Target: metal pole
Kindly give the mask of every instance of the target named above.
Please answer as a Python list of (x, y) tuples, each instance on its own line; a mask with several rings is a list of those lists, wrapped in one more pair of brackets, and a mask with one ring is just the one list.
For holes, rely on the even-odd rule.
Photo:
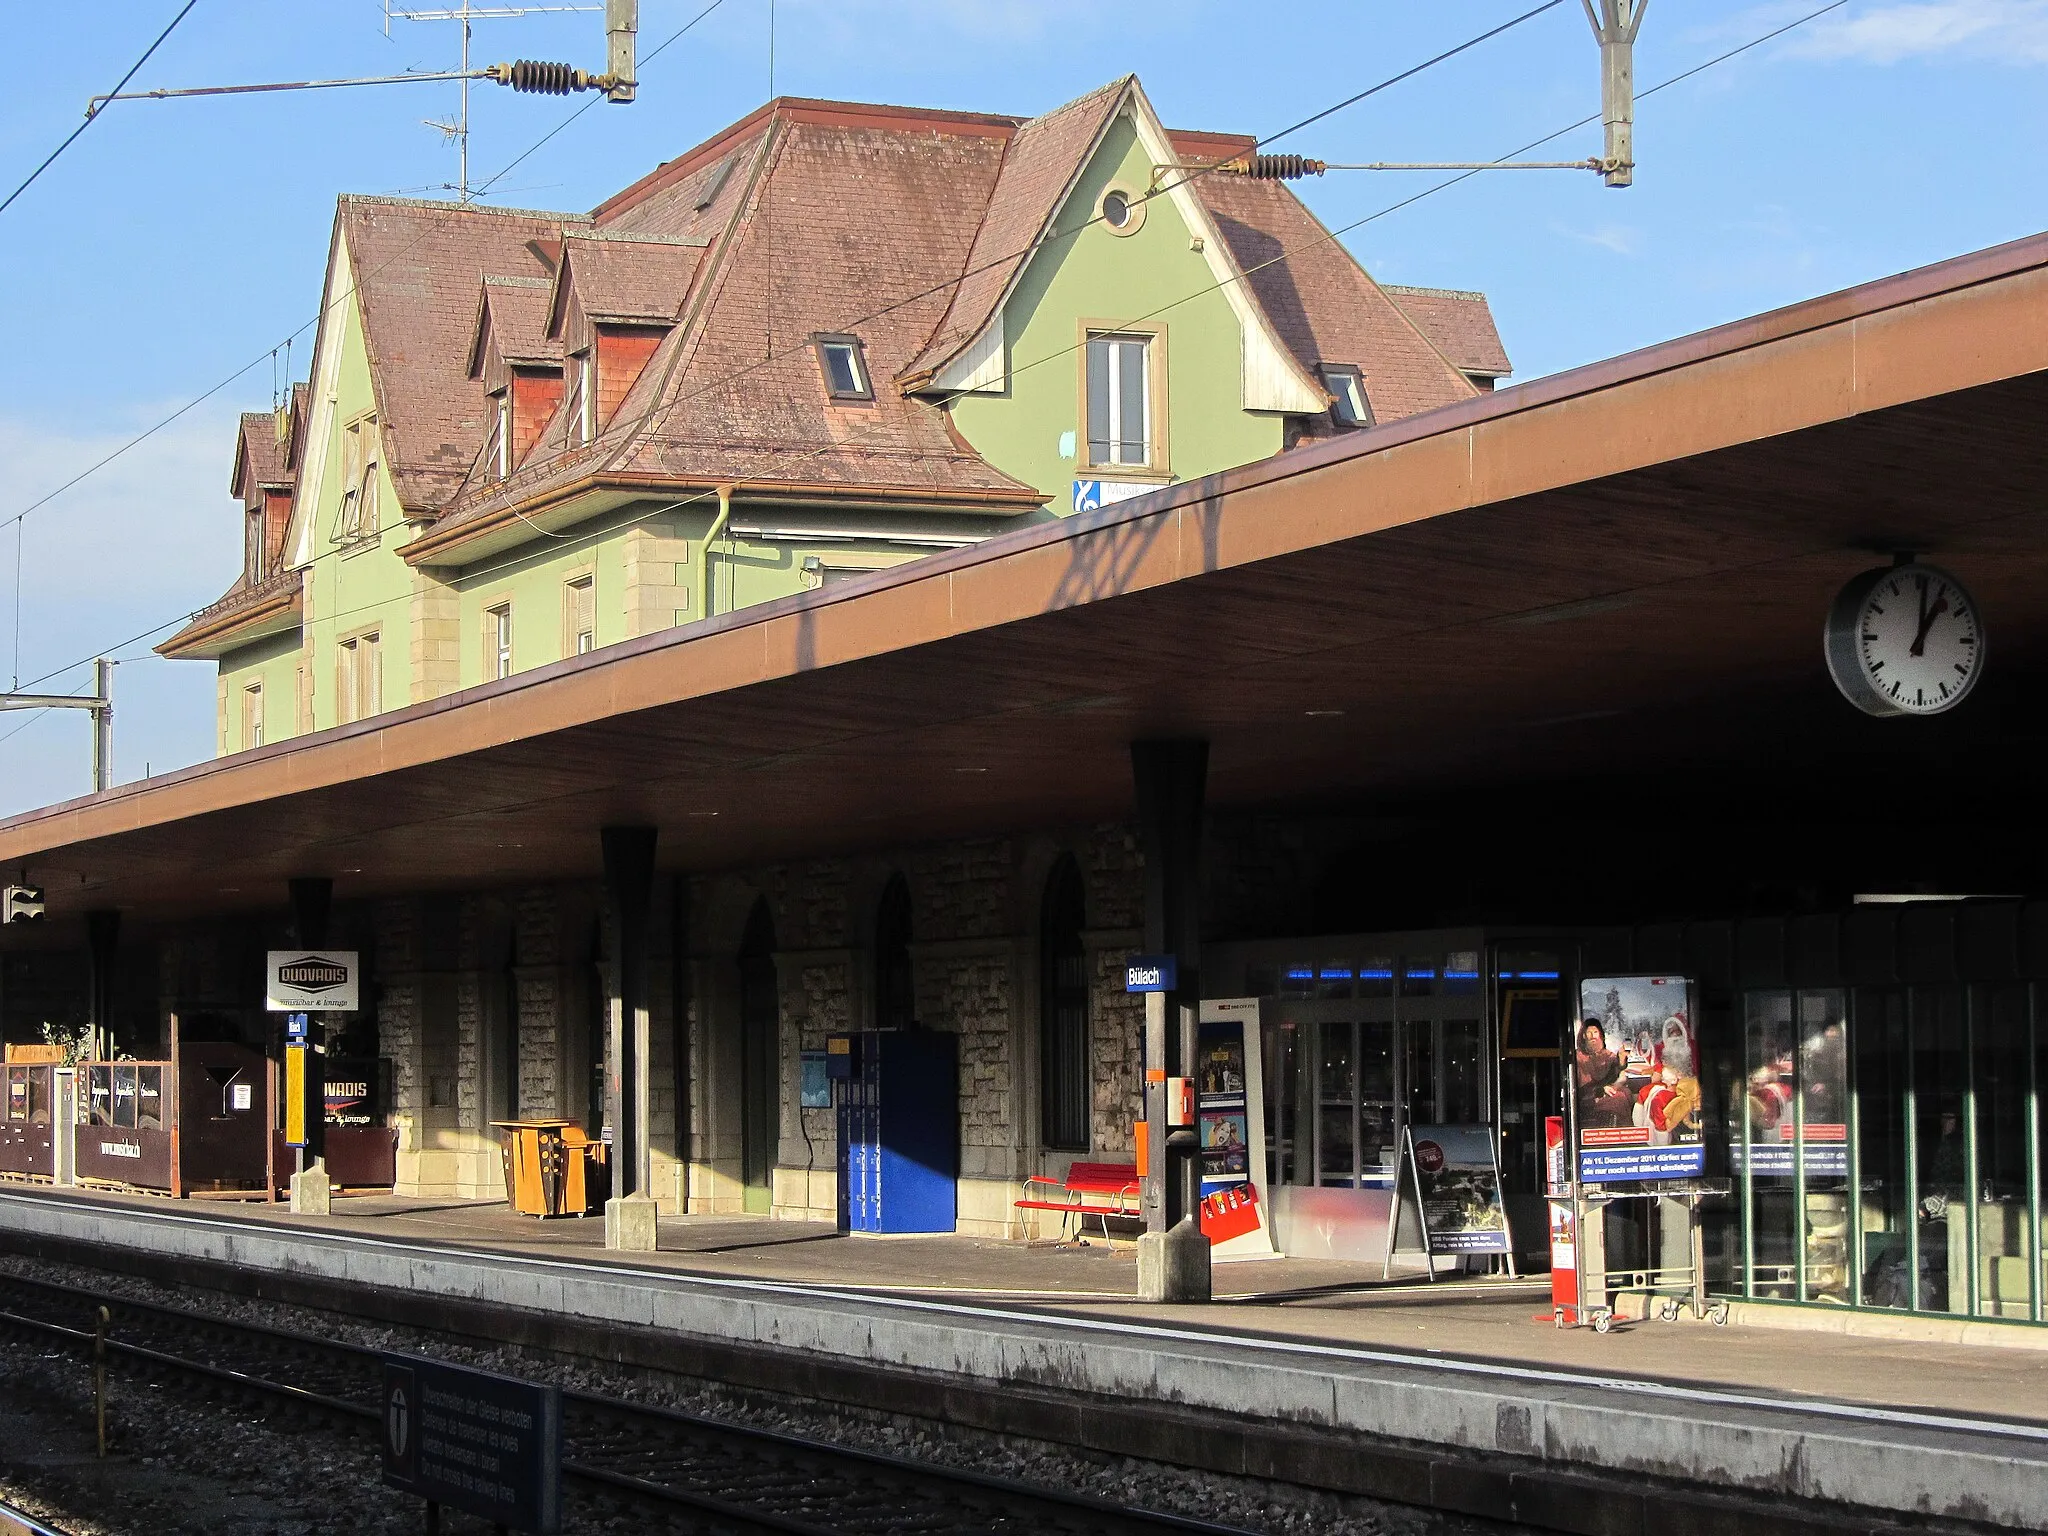
[(96, 1314), (93, 1376), (97, 1435), (97, 1451), (99, 1459), (105, 1459), (107, 1452), (106, 1407), (105, 1395), (106, 1381), (106, 1346), (110, 1315), (109, 1308), (100, 1306)]
[(113, 662), (106, 658), (99, 658), (94, 661), (95, 692), (98, 702), (92, 706), (93, 728), (93, 779), (95, 793), (109, 789), (111, 780), (112, 731), (113, 716), (112, 693)]
[(1650, 0), (1596, 0), (1581, 0), (1601, 50), (1605, 180), (1609, 187), (1630, 186), (1634, 164), (1632, 144), (1634, 94), (1633, 87), (1633, 46)]

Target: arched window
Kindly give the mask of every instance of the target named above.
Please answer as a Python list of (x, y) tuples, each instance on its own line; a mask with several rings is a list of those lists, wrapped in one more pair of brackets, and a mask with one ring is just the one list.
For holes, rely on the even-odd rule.
[(774, 954), (776, 945), (772, 915), (765, 897), (759, 897), (751, 911), (740, 949), (741, 1125), (743, 1204), (747, 1212), (766, 1213), (772, 1203), (772, 1180), (779, 1134), (778, 1074), (779, 1004)]
[(1041, 977), (1041, 1140), (1046, 1149), (1086, 1151), (1090, 1143), (1091, 1085), (1088, 979), (1083, 937), (1085, 892), (1079, 867), (1071, 855), (1063, 855), (1049, 875), (1042, 903), (1040, 931)]
[(884, 890), (877, 911), (874, 956), (875, 998), (874, 1024), (881, 1029), (909, 1029), (915, 1022), (914, 977), (910, 953), (911, 933), (911, 899), (903, 874), (893, 874)]

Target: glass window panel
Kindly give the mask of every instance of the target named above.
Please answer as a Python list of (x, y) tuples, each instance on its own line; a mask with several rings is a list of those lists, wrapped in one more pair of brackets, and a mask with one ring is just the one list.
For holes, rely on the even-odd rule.
[(1317, 997), (1331, 999), (1349, 999), (1353, 994), (1353, 967), (1346, 961), (1325, 961), (1317, 969), (1315, 991)]
[(117, 1065), (113, 1072), (113, 1124), (120, 1128), (134, 1128), (136, 1124), (137, 1094), (137, 1069), (132, 1065)]
[(1306, 998), (1313, 995), (1316, 982), (1316, 966), (1306, 962), (1290, 962), (1281, 967), (1278, 980), (1278, 992), (1283, 996)]
[(1436, 1023), (1428, 1020), (1409, 1020), (1402, 1023), (1404, 1090), (1407, 1122), (1411, 1124), (1443, 1125), (1438, 1098)]
[(28, 1083), (28, 1118), (31, 1124), (51, 1124), (53, 1111), (51, 1101), (54, 1078), (53, 1072), (46, 1069), (30, 1072)]
[(1905, 997), (1898, 989), (1870, 987), (1857, 991), (1853, 1052), (1855, 1064), (1855, 1126), (1858, 1172), (1858, 1221), (1862, 1245), (1862, 1305), (1907, 1309), (1913, 1305), (1910, 1211), (1913, 1202), (1907, 1176), (1907, 1046)]
[(1399, 971), (1399, 994), (1403, 997), (1428, 997), (1434, 995), (1436, 989), (1438, 965), (1435, 956), (1405, 957)]
[(1755, 1293), (1760, 1296), (1790, 1299), (1797, 1294), (1797, 1257), (1795, 1253), (1794, 1142), (1797, 1119), (1797, 1065), (1792, 992), (1782, 990), (1748, 992), (1745, 999), (1747, 1137), (1741, 1148), (1738, 1172), (1746, 1170), (1750, 1184), (1751, 1238)]
[(88, 1083), (89, 1115), (91, 1123), (109, 1127), (113, 1121), (112, 1066), (99, 1063), (88, 1068)]
[(1954, 1313), (1968, 1311), (1970, 1206), (1967, 1197), (1965, 1029), (1961, 990), (1954, 987), (1916, 987), (1911, 990), (1913, 1053), (1913, 1131), (1918, 1174), (1917, 1194), (1920, 1220), (1920, 1304), (1924, 1310)]
[(1096, 338), (1088, 341), (1086, 349), (1086, 369), (1088, 460), (1092, 465), (1111, 462), (1111, 424), (1110, 397), (1111, 343), (1104, 339)]
[(1448, 1020), (1443, 1026), (1443, 1112), (1446, 1124), (1475, 1125), (1485, 1121), (1482, 1079), (1482, 1046), (1480, 1020)]
[(1297, 1025), (1292, 1021), (1267, 1022), (1263, 1027), (1267, 1108), (1266, 1117), (1269, 1178), (1278, 1186), (1297, 1183), (1295, 1094)]
[(5, 1118), (10, 1122), (25, 1122), (28, 1117), (28, 1073), (25, 1067), (9, 1067), (5, 1069), (6, 1083), (6, 1095)]
[(1319, 1050), (1317, 1072), (1318, 1109), (1317, 1178), (1318, 1184), (1351, 1186), (1355, 1180), (1354, 1110), (1356, 1089), (1353, 1024), (1323, 1023), (1317, 1026)]
[(1361, 998), (1380, 999), (1393, 997), (1395, 989), (1396, 962), (1392, 957), (1380, 956), (1361, 959), (1356, 968), (1357, 995)]
[(1139, 465), (1148, 462), (1148, 387), (1146, 342), (1128, 340), (1115, 343), (1119, 366), (1118, 435), (1119, 439), (1116, 463)]
[(1797, 1146), (1803, 1154), (1805, 1272), (1806, 1300), (1850, 1301), (1851, 1235), (1849, 1220), (1847, 1149), (1847, 1103), (1848, 1033), (1844, 994), (1838, 990), (1804, 991), (1798, 997), (1800, 1122)]
[(2031, 1243), (2028, 1236), (2028, 1156), (2029, 1076), (2026, 989), (2022, 984), (1972, 989), (1972, 1067), (1975, 1080), (1977, 1292), (1977, 1312), (1990, 1317), (2024, 1318), (2031, 1315)]
[(164, 1072), (162, 1066), (143, 1066), (138, 1069), (138, 1093), (137, 1126), (143, 1129), (162, 1129), (164, 1125), (163, 1080)]
[(1392, 1180), (1398, 1161), (1398, 1131), (1393, 1048), (1393, 1025), (1389, 1023), (1367, 1023), (1360, 1025), (1359, 1060), (1359, 1114), (1360, 1165), (1364, 1176), (1384, 1184)]

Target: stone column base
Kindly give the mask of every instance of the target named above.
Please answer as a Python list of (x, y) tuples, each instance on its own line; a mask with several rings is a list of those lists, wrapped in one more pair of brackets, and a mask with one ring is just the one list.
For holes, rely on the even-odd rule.
[(1138, 1292), (1139, 1300), (1170, 1303), (1207, 1302), (1212, 1298), (1211, 1244), (1193, 1218), (1185, 1218), (1167, 1232), (1145, 1232), (1137, 1242)]
[(605, 1248), (612, 1250), (635, 1252), (654, 1252), (657, 1247), (657, 1201), (646, 1195), (613, 1197), (605, 1203)]
[(294, 1173), (290, 1179), (290, 1209), (293, 1213), (327, 1215), (331, 1214), (332, 1188), (323, 1161), (316, 1161), (304, 1171)]

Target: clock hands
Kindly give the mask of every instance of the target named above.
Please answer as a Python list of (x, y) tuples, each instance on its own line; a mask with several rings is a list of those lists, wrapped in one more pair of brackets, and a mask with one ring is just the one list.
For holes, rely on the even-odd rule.
[(1926, 641), (1932, 622), (1949, 608), (1948, 598), (1944, 595), (1938, 598), (1931, 608), (1928, 603), (1928, 578), (1924, 575), (1917, 578), (1920, 611), (1917, 632), (1909, 650), (1910, 655), (1917, 658), (1923, 656)]

